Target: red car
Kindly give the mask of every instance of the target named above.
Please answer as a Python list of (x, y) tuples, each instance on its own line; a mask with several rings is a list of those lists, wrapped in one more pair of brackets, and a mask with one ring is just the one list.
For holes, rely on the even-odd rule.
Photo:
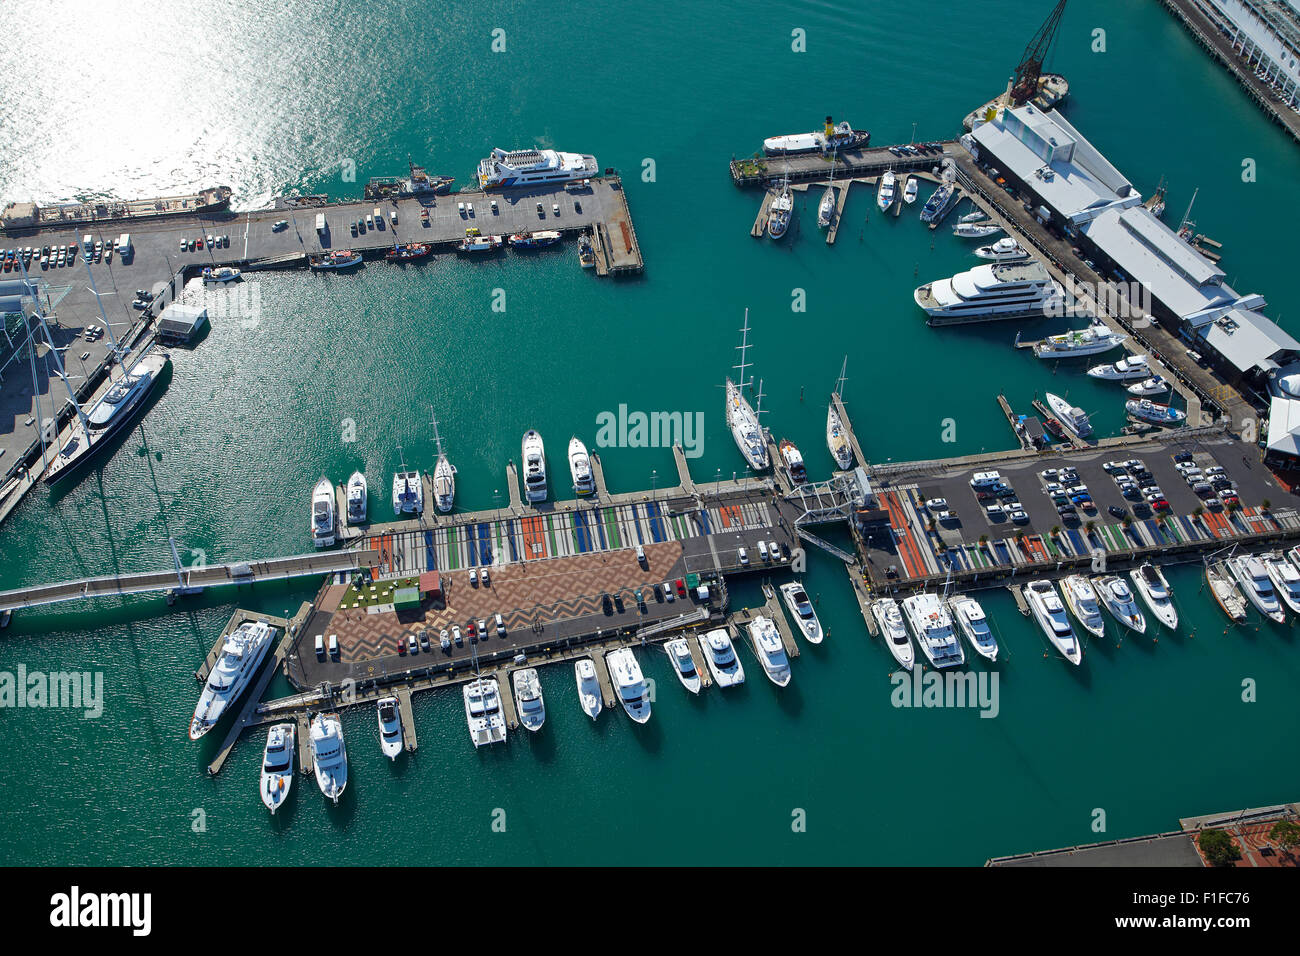
[(406, 655), (407, 651), (406, 643), (399, 638), (398, 640), (397, 649), (399, 655), (404, 656)]
[(674, 583), (678, 596), (685, 597), (687, 592), (684, 583), (683, 579), (676, 579)]
[(1153, 508), (1156, 510), (1161, 511), (1169, 509), (1169, 504), (1165, 498), (1158, 498), (1151, 502)]

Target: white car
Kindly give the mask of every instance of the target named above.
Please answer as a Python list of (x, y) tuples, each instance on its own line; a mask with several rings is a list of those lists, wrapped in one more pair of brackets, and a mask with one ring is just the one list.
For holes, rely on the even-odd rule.
[(452, 639), (457, 646), (463, 646), (463, 639), (459, 624), (454, 624), (452, 627)]
[(925, 501), (925, 507), (929, 510), (944, 510), (947, 506), (947, 502), (944, 497), (930, 499)]
[(757, 548), (760, 559), (764, 561), (768, 561), (769, 557), (765, 541), (761, 540), (758, 543)]
[(747, 566), (749, 563), (748, 555), (746, 550), (743, 546), (738, 548), (738, 560), (741, 566)]
[(1029, 519), (1027, 513), (1022, 510), (1011, 511), (1010, 518), (1013, 522), (1020, 523), (1026, 523)]

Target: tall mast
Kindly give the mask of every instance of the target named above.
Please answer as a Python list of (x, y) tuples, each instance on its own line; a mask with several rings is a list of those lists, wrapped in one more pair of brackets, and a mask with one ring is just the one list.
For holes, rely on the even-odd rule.
[[(91, 284), (91, 290), (95, 296), (96, 300), (104, 325), (113, 347), (113, 364), (119, 364), (126, 352), (119, 344), (112, 329), (112, 324), (107, 318), (102, 302), (101, 294), (97, 290), (92, 270), (90, 270), (89, 261), (85, 256), (83, 247), (80, 254)], [(108, 372), (111, 380), (112, 374), (111, 364)]]
[(442, 442), (439, 433), (436, 415), (431, 405), (432, 424), (435, 434), (435, 442), (437, 450), (437, 456), (439, 460), (445, 457)]
[[(89, 436), (89, 421), (68, 379), (57, 349), (54, 345), (47, 326), (45, 316), (40, 307), (39, 295), (35, 299), (35, 316), (53, 357), (57, 371), (64, 384), (69, 396), (70, 401), (77, 413), (83, 426)], [(34, 340), (34, 336), (29, 326), (28, 343), (32, 353), (32, 361), (34, 362), (36, 344)], [(24, 280), (30, 284), (26, 268), (20, 262)]]
[(1183, 218), (1180, 224), (1179, 231), (1180, 235), (1186, 229), (1194, 228), (1195, 223), (1189, 219), (1195, 199), (1199, 191), (1199, 186), (1194, 191)]
[(842, 402), (844, 393), (843, 385), (846, 379), (847, 355), (845, 355), (843, 360), (841, 372), (837, 380), (835, 392), (839, 395)]
[(741, 351), (740, 363), (732, 367), (739, 372), (737, 386), (742, 392), (748, 385), (752, 384), (752, 379), (746, 382), (745, 371), (752, 364), (745, 361), (748, 347), (747, 337), (749, 329), (748, 322), (748, 311), (746, 307), (744, 324), (742, 330), (742, 343), (737, 348)]

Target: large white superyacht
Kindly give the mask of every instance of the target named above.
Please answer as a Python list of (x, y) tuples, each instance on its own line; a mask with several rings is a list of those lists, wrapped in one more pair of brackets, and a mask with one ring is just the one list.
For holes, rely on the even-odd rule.
[(249, 685), (274, 641), (278, 630), (261, 620), (242, 623), (225, 638), (220, 656), (210, 672), (194, 712), (189, 730), (190, 739), (197, 740), (214, 726)]
[(609, 672), (619, 699), (628, 716), (638, 723), (645, 724), (651, 716), (651, 702), (645, 681), (638, 663), (631, 648), (620, 648), (607, 653), (606, 658)]
[(928, 316), (927, 324), (934, 326), (1016, 318), (1039, 317), (1060, 309), (1063, 303), (1063, 291), (1036, 259), (1022, 262), (1004, 262), (979, 265), (965, 272), (920, 286), (914, 292), (914, 301)]
[(871, 610), (883, 637), (891, 653), (900, 666), (909, 671), (913, 668), (915, 661), (914, 650), (897, 601), (892, 598), (882, 598), (872, 603)]

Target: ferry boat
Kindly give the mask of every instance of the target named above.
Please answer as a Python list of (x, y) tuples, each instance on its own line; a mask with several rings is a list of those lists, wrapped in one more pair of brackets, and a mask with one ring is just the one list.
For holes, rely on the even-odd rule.
[(791, 615), (795, 620), (806, 640), (813, 644), (821, 644), (824, 635), (814, 609), (802, 584), (798, 582), (790, 582), (780, 586), (779, 590)]
[(549, 230), (513, 234), (509, 236), (509, 242), (512, 248), (519, 249), (531, 249), (542, 248), (556, 244), (562, 239), (562, 235), (559, 231)]
[(715, 683), (721, 688), (735, 686), (744, 682), (744, 668), (736, 655), (730, 636), (725, 628), (717, 628), (707, 632), (699, 641), (706, 663)]
[(221, 652), (208, 677), (195, 709), (189, 728), (189, 738), (196, 741), (210, 731), (250, 684), (274, 641), (277, 631), (265, 621), (244, 622), (226, 637)]
[(726, 421), (738, 448), (751, 468), (757, 471), (765, 470), (770, 467), (768, 447), (756, 413), (742, 394), (741, 389), (728, 378), (726, 382)]
[(836, 150), (851, 150), (864, 147), (869, 143), (870, 133), (864, 130), (854, 130), (848, 122), (833, 123), (831, 116), (827, 116), (823, 130), (797, 134), (787, 134), (766, 138), (763, 143), (764, 152), (768, 155), (789, 155)]
[(1048, 639), (1067, 661), (1078, 666), (1082, 659), (1082, 647), (1072, 629), (1063, 604), (1052, 582), (1045, 580), (1036, 580), (1024, 586), (1023, 593), (1033, 616)]
[(982, 607), (976, 599), (966, 596), (950, 598), (949, 605), (953, 617), (974, 651), (982, 657), (990, 661), (996, 661), (999, 651), (998, 645)]
[(360, 524), (366, 521), (368, 506), (368, 492), (366, 479), (362, 472), (356, 471), (351, 476), (348, 482), (346, 491), (348, 520), (349, 524)]
[(1001, 227), (992, 223), (980, 223), (958, 223), (953, 230), (954, 235), (961, 238), (984, 238), (1002, 231)]
[(315, 776), (321, 792), (336, 805), (347, 786), (348, 774), (347, 756), (340, 718), (335, 712), (317, 714), (310, 723), (310, 738)]
[(1275, 591), (1283, 603), (1292, 611), (1300, 614), (1300, 571), (1280, 554), (1275, 552), (1260, 554), (1260, 559), (1275, 587)]
[(1146, 378), (1151, 374), (1145, 357), (1136, 355), (1127, 355), (1115, 363), (1099, 365), (1088, 369), (1087, 374), (1091, 377), (1098, 379), (1112, 381), (1127, 381)]
[(790, 440), (782, 439), (778, 446), (780, 453), (785, 464), (791, 480), (796, 484), (807, 482), (806, 468), (803, 461), (802, 456), (797, 447)]
[(952, 199), (955, 185), (951, 182), (945, 181), (933, 192), (923, 207), (919, 215), (921, 221), (930, 224), (932, 228), (937, 226), (940, 218), (947, 209)]
[(872, 613), (891, 653), (900, 666), (909, 671), (913, 669), (915, 660), (914, 651), (898, 603), (892, 598), (883, 598), (872, 603), (871, 608)]
[(1171, 387), (1169, 382), (1161, 376), (1153, 375), (1137, 383), (1127, 386), (1126, 391), (1136, 396), (1150, 396), (1160, 394), (1169, 391)]
[(606, 659), (610, 675), (621, 703), (628, 716), (641, 725), (646, 723), (651, 715), (651, 702), (639, 664), (630, 648), (620, 648), (606, 654)]
[(428, 257), (432, 252), (432, 245), (427, 243), (418, 243), (410, 242), (405, 244), (395, 245), (393, 249), (386, 252), (385, 257), (387, 261), (402, 262), (415, 261)]
[(840, 470), (847, 470), (852, 467), (853, 457), (852, 447), (848, 439), (846, 431), (833, 403), (828, 408), (826, 432), (827, 447)]
[(1095, 355), (1119, 346), (1126, 340), (1127, 336), (1113, 331), (1103, 324), (1098, 323), (1081, 330), (1071, 330), (1061, 334), (1050, 336), (1035, 344), (1033, 351), (1036, 357), (1043, 359), (1072, 358)]
[(478, 168), (479, 187), (484, 190), (515, 188), (580, 180), (598, 175), (599, 169), (595, 156), (537, 148), (508, 151), (495, 147), (489, 156), (480, 161)]
[(295, 769), (294, 763), (296, 736), (296, 725), (292, 723), (274, 724), (269, 728), (266, 741), (260, 778), (260, 795), (263, 803), (273, 815), (286, 800), (291, 790)]
[(1146, 628), (1145, 617), (1138, 608), (1134, 594), (1122, 577), (1115, 575), (1105, 575), (1095, 578), (1094, 584), (1102, 604), (1120, 623), (1139, 634), (1145, 633)]
[(1247, 605), (1246, 600), (1231, 577), (1223, 562), (1213, 562), (1206, 559), (1204, 565), (1204, 573), (1206, 582), (1219, 606), (1233, 623), (1243, 623), (1247, 616)]
[(747, 627), (759, 661), (768, 679), (777, 687), (784, 687), (789, 684), (791, 677), (791, 669), (777, 628), (771, 619), (764, 616), (758, 616)]
[(397, 698), (393, 696), (387, 696), (377, 700), (377, 719), (382, 753), (394, 762), (402, 751), (403, 739), (400, 711)]
[(1186, 420), (1186, 413), (1167, 404), (1157, 403), (1145, 398), (1128, 400), (1124, 405), (1129, 415), (1137, 419), (1154, 424), (1167, 426), (1176, 425)]
[(904, 614), (920, 648), (932, 665), (937, 668), (943, 668), (962, 665), (966, 658), (957, 638), (949, 615), (938, 595), (927, 593), (920, 593), (905, 598), (902, 603)]
[(69, 437), (54, 456), (44, 476), (44, 483), (53, 486), (75, 474), (111, 443), (113, 437), (129, 426), (143, 412), (148, 398), (170, 365), (169, 353), (149, 349), (138, 358), (110, 387), (98, 401), (79, 413), (79, 418), (73, 426)]
[(1161, 569), (1148, 561), (1128, 573), (1134, 586), (1157, 621), (1170, 630), (1177, 630), (1178, 616), (1172, 601), (1171, 589)]
[(395, 473), (393, 481), (393, 506), (395, 514), (422, 514), (424, 507), (424, 494), (421, 476), (419, 470), (403, 470)]
[(503, 237), (498, 235), (484, 235), (477, 233), (477, 230), (471, 229), (474, 234), (469, 234), (455, 247), (458, 253), (471, 255), (490, 253), (500, 250), (503, 246)]
[(591, 238), (588, 234), (584, 233), (579, 237), (578, 250), (580, 266), (585, 269), (594, 268), (596, 264), (596, 260), (594, 248)]
[(347, 269), (362, 263), (362, 257), (360, 253), (349, 250), (339, 250), (326, 253), (309, 256), (309, 267), (313, 270), (322, 271)]
[(673, 639), (665, 643), (664, 647), (674, 671), (682, 685), (692, 694), (698, 694), (701, 687), (701, 679), (685, 637)]
[(892, 169), (887, 169), (878, 182), (877, 204), (882, 212), (887, 211), (893, 204), (896, 198), (896, 177)]
[(1061, 287), (1052, 279), (1043, 265), (1034, 259), (1021, 262), (1003, 262), (979, 265), (965, 272), (920, 286), (914, 292), (915, 303), (925, 311), (932, 326), (1024, 317), (1039, 317), (1059, 310), (1064, 302)]
[(918, 181), (915, 176), (910, 175), (906, 178), (903, 194), (903, 200), (905, 204), (910, 205), (916, 201), (918, 193)]
[(1105, 624), (1097, 594), (1091, 582), (1084, 575), (1076, 574), (1065, 577), (1061, 582), (1061, 592), (1066, 604), (1076, 619), (1086, 631), (1097, 637), (1104, 636)]
[(775, 240), (782, 238), (787, 231), (793, 210), (793, 199), (788, 180), (783, 180), (781, 190), (777, 197), (773, 199), (769, 208), (768, 229), (768, 236)]
[(545, 705), (537, 670), (533, 668), (523, 668), (512, 673), (512, 680), (518, 717), (521, 725), (531, 732), (538, 732), (545, 722)]
[(205, 267), (202, 271), (201, 275), (202, 279), (205, 284), (222, 283), (233, 281), (239, 278), (241, 274), (239, 270), (231, 267), (224, 266), (220, 267)]
[(568, 446), (568, 458), (574, 491), (580, 496), (591, 495), (595, 490), (594, 478), (587, 449), (584, 443), (574, 435)]
[(1004, 237), (990, 245), (978, 247), (975, 251), (975, 255), (986, 260), (1001, 261), (1016, 261), (1029, 258), (1029, 254), (1014, 238)]
[(1246, 597), (1260, 613), (1278, 623), (1285, 623), (1285, 614), (1273, 586), (1271, 578), (1263, 561), (1252, 555), (1244, 555), (1227, 559), (1227, 565)]
[(540, 502), (546, 500), (548, 494), (544, 445), (542, 438), (536, 430), (530, 429), (524, 435), (522, 441), (522, 459), (524, 467), (524, 478), (526, 498), (528, 502)]
[(1079, 438), (1085, 439), (1092, 434), (1092, 428), (1088, 416), (1082, 409), (1072, 405), (1064, 399), (1048, 391), (1045, 395), (1048, 406), (1063, 426)]
[(480, 677), (464, 685), (462, 692), (468, 728), (476, 748), (495, 743), (506, 742), (507, 730), (501, 707), (499, 687), (497, 679)]
[(575, 680), (581, 708), (594, 721), (599, 715), (603, 709), (602, 695), (593, 661), (588, 658), (582, 658), (575, 663)]
[(836, 195), (833, 186), (828, 184), (819, 203), (818, 212), (818, 225), (822, 228), (828, 228), (834, 216), (836, 201)]
[(336, 507), (334, 487), (328, 478), (322, 477), (314, 486), (311, 505), (312, 515), (311, 527), (315, 546), (319, 548), (333, 546), (336, 541)]

